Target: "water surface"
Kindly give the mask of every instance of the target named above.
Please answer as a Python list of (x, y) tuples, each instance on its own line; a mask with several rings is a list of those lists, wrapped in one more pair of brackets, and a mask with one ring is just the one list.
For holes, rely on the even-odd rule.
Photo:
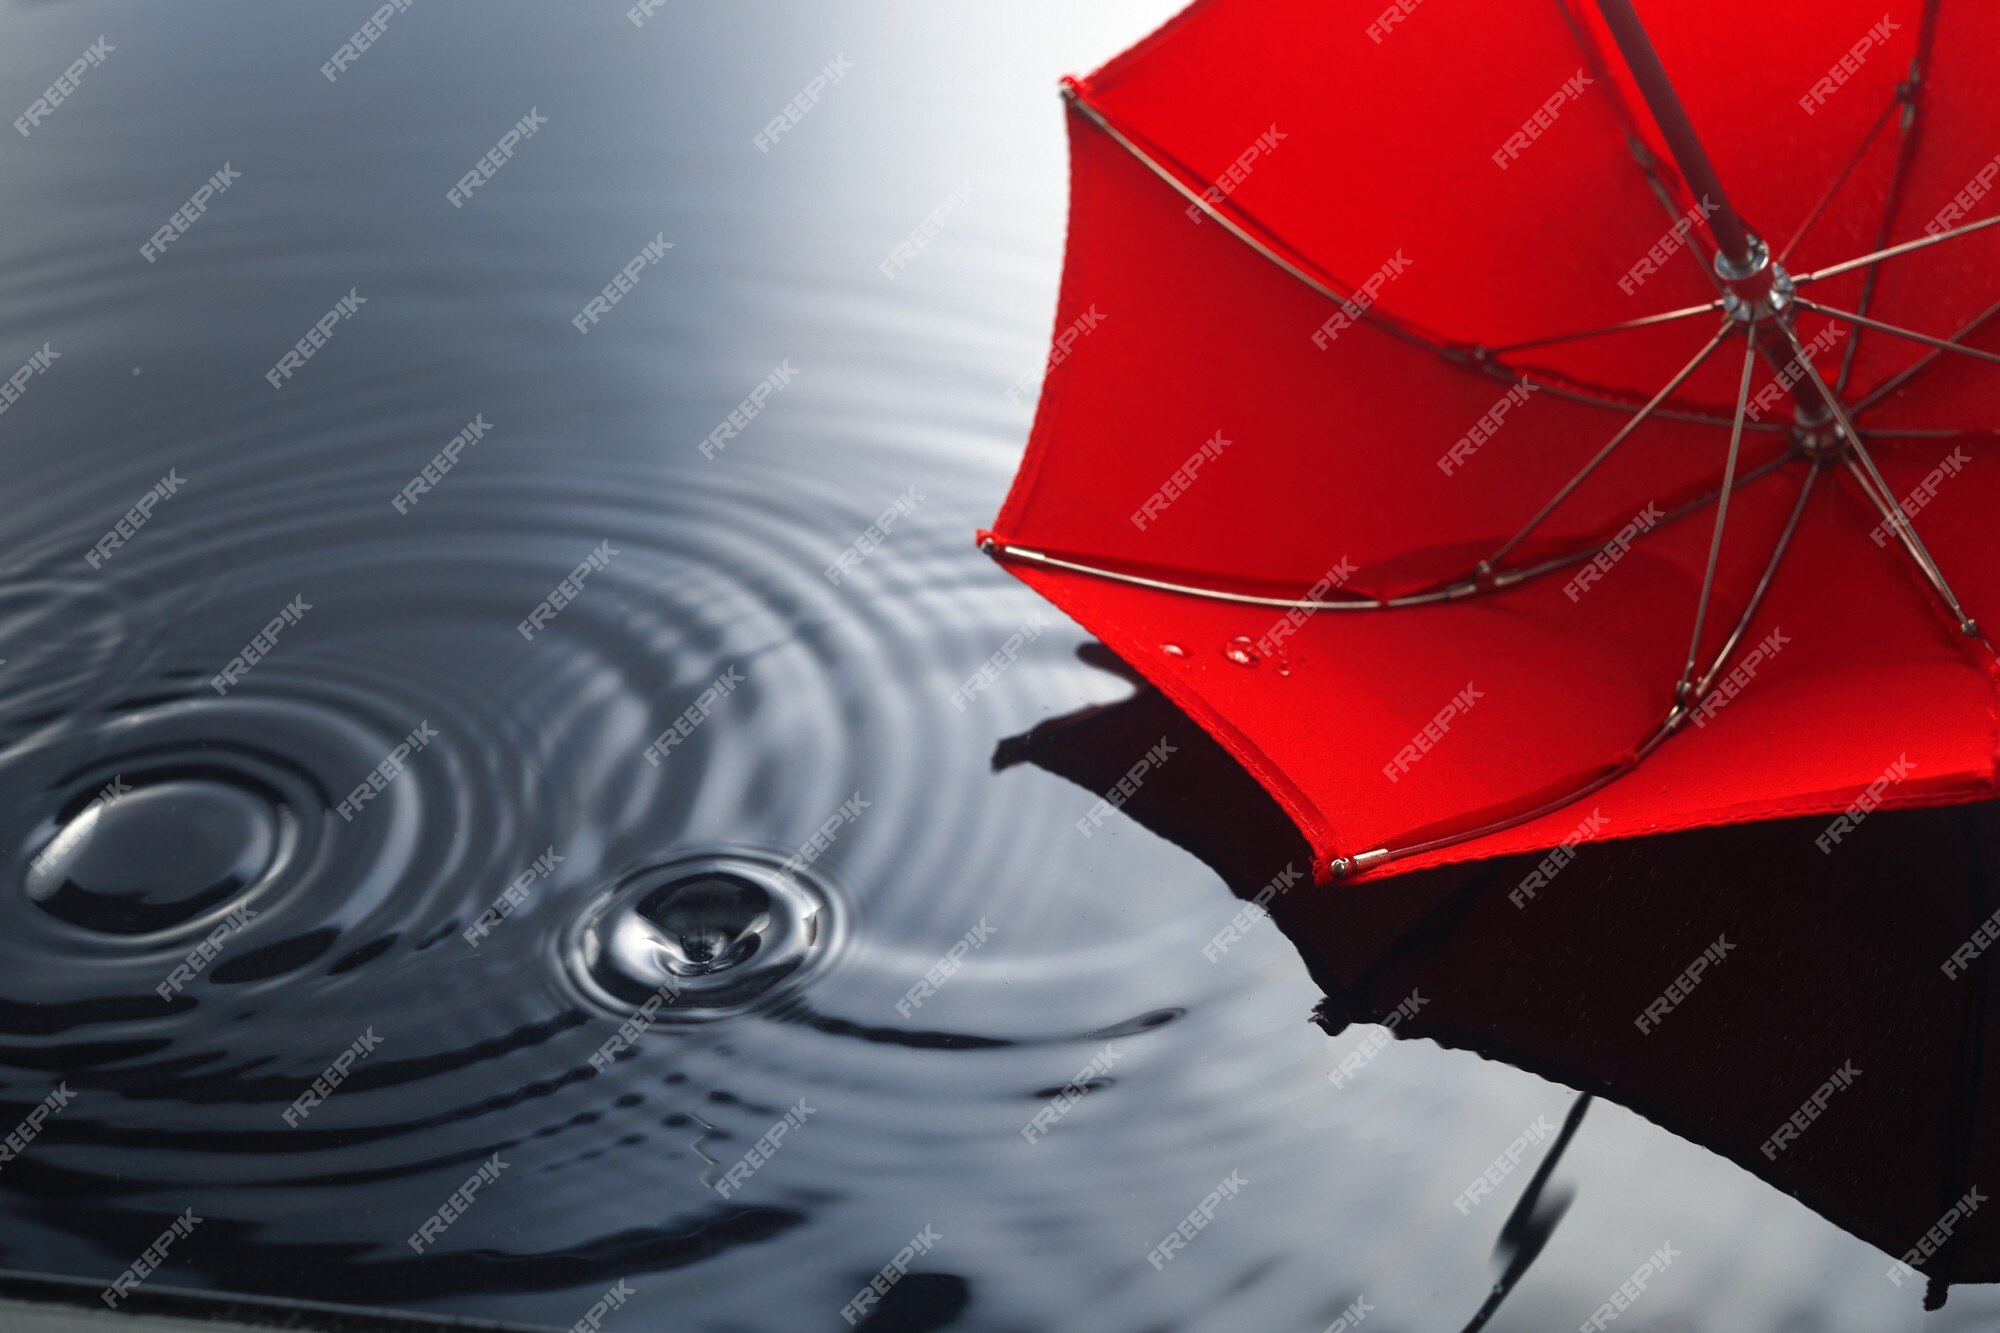
[[(1169, 4), (663, 6), (635, 26), (623, 4), (411, 6), (331, 82), (321, 74), (371, 6), (0, 4), (0, 100), (17, 115), (101, 37), (109, 49), (30, 135), (0, 138), (0, 375), (53, 351), (0, 421), (11, 498), (0, 524), (0, 1120), (15, 1125), (60, 1085), (73, 1097), (0, 1177), (0, 1267), (108, 1283), (185, 1208), (203, 1217), (150, 1283), (568, 1326), (622, 1278), (636, 1293), (607, 1328), (844, 1329), (843, 1309), (905, 1248), (924, 1250), (867, 1319), (877, 1328), (1320, 1331), (1363, 1300), (1377, 1331), (1460, 1328), (1500, 1272), (1495, 1237), (1526, 1176), (1468, 1216), (1452, 1202), (1531, 1122), (1566, 1114), (1570, 1089), (1463, 1051), (1392, 1041), (1339, 1088), (1327, 1076), (1380, 1029), (1327, 1035), (1309, 1021), (1320, 992), (1280, 932), (1261, 926), (1213, 962), (1203, 952), (1241, 904), (1207, 865), (1125, 820), (1079, 834), (1091, 796), (1039, 767), (992, 763), (1002, 740), (1132, 687), (1076, 653), (1085, 638), (972, 549), (1020, 454), (1058, 281), (1066, 179), (1056, 75), (1099, 63), (1168, 15)], [(1627, 1318), (1640, 1329), (1862, 1331), (1990, 1328), (2000, 1299), (1971, 1288), (1926, 1319), (1878, 1252), (1706, 1150), (1600, 1102), (1556, 1173), (1570, 1210), (1490, 1329), (1574, 1328), (1663, 1242), (1684, 1252)], [(149, 262), (141, 247), (225, 167), (228, 186)], [(753, 138), (829, 65), (841, 72), (767, 152)], [(422, 1224), (496, 1155), (506, 1166), (432, 1239)], [(524, 118), (534, 130), (457, 206), (447, 195)], [(1215, 1193), (1212, 1221), (1166, 1263), (1148, 1254)], [(1018, 635), (1017, 660), (961, 708), (952, 695)]]

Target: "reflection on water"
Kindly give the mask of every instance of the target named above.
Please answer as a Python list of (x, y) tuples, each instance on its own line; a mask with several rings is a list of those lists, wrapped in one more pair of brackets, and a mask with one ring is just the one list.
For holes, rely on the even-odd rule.
[[(1325, 994), (1315, 1018), (1335, 1038), (1364, 1023), (1471, 1052), (1605, 1095), (1756, 1173), (1852, 1232), (1899, 1256), (1917, 1248), (1936, 1305), (1950, 1282), (2000, 1281), (2000, 1228), (1979, 1213), (1979, 1183), (2000, 1168), (2000, 1144), (1982, 1131), (1993, 998), (1979, 971), (1954, 961), (1994, 913), (1988, 877), (2000, 848), (2000, 807), (1988, 805), (1886, 812), (1851, 831), (1835, 859), (1802, 854), (1824, 827), (1823, 819), (1769, 822), (1503, 859), (1415, 874), (1387, 892), (1294, 892), (1290, 869), (1265, 879), (1275, 849), (1294, 862), (1306, 847), (1277, 806), (1214, 741), (1149, 686), (1125, 701), (1047, 722), (999, 747), (998, 764), (1035, 763), (1093, 790), (1116, 782), (1139, 737), (1164, 736), (1179, 755), (1124, 803), (1126, 814), (1200, 855), (1251, 905), (1204, 949), (1226, 953), (1251, 925), (1272, 919), (1298, 949)], [(1335, 1066), (1335, 1085), (1360, 1077), (1380, 1043), (1364, 1044)], [(1463, 1213), (1493, 1190), (1491, 1172), (1453, 1201)], [(1883, 1268), (1892, 1286), (1926, 1287), (1915, 1270)], [(1536, 1145), (1556, 1135), (1539, 1120), (1523, 1141)], [(1501, 1176), (1522, 1163), (1511, 1144)]]
[[(95, 4), (8, 5), (0, 87), (23, 109), (102, 35), (109, 51), (30, 135), (0, 141), (13, 225), (0, 235), (0, 375), (52, 351), (0, 419), (14, 503), (0, 510), (0, 884), (0, 1123), (18, 1125), (59, 1086), (72, 1096), (0, 1170), (0, 1267), (108, 1282), (188, 1207), (205, 1219), (147, 1283), (569, 1325), (623, 1278), (627, 1327), (826, 1327), (926, 1229), (938, 1236), (860, 1317), (876, 1328), (1322, 1329), (1364, 1301), (1381, 1331), (1460, 1327), (1530, 1245), (1509, 1222), (1530, 1172), (1466, 1213), (1453, 1201), (1537, 1119), (1562, 1122), (1583, 1072), (1481, 1061), (1440, 1029), (1381, 1041), (1384, 993), (1238, 914), (1229, 885), (1269, 883), (1298, 852), (1280, 824), (1223, 875), (1123, 813), (1080, 835), (1093, 797), (1031, 765), (990, 766), (1002, 739), (1129, 690), (970, 546), (1019, 455), (1058, 276), (1066, 175), (1054, 75), (1098, 62), (1163, 18), (1168, 5), (883, 6), (848, 15), (790, 1), (757, 9), (504, 4), (401, 11), (331, 80), (322, 73), (365, 15), (215, 2), (193, 13)], [(1574, 1327), (1666, 1240), (1683, 1251), (1632, 1317), (1696, 1329), (1971, 1329), (2000, 1303), (1971, 1287), (1927, 1320), (1873, 1248), (1710, 1151), (1600, 1102), (1540, 1194), (1536, 1255), (1488, 1328)], [(1496, 961), (1495, 989), (1588, 1010), (1563, 966)], [(508, 1166), (434, 1242), (405, 1240), (496, 1153)], [(850, 67), (764, 152), (753, 140), (812, 79), (844, 56)], [(1147, 1258), (1228, 1179), (1244, 1181), (1166, 1264)], [(1324, 992), (1351, 997), (1358, 1022), (1330, 1038), (1309, 1019)], [(140, 252), (223, 167), (234, 175), (170, 241)], [(1015, 635), (1020, 658), (990, 682), (967, 683)], [(1298, 884), (1286, 908), (1331, 900)]]

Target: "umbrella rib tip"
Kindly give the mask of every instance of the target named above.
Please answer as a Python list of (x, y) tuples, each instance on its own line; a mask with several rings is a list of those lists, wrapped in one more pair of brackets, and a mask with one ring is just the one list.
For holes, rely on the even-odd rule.
[(1334, 857), (1329, 862), (1330, 877), (1338, 881), (1365, 870), (1390, 858), (1392, 854), (1390, 848), (1382, 847), (1359, 853), (1351, 857)]

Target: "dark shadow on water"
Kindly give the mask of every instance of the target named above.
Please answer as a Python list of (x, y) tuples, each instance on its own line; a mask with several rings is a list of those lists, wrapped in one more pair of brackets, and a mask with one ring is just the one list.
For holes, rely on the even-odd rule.
[[(1981, 1123), (2000, 1064), (1990, 1057), (1991, 962), (1974, 937), (1994, 911), (1987, 870), (2000, 850), (2000, 809), (1993, 804), (1873, 813), (1822, 850), (1829, 820), (1817, 817), (1702, 830), (1442, 868), (1358, 886), (1315, 885), (1305, 877), (1273, 892), (1285, 867), (1309, 865), (1305, 841), (1274, 802), (1222, 748), (1155, 691), (1142, 689), (1130, 699), (1045, 723), (999, 745), (995, 766), (1034, 764), (1100, 793), (1163, 734), (1177, 747), (1175, 762), (1153, 771), (1122, 812), (1204, 860), (1246, 901), (1262, 899), (1327, 996), (1315, 1016), (1329, 1030), (1388, 1019), (1396, 1036), (1474, 1052), (1618, 1103), (1735, 1162), (1886, 1253), (1885, 1272), (1941, 1223), (1952, 1233), (1933, 1253), (1910, 1260), (1931, 1281), (1925, 1304), (1934, 1309), (1951, 1283), (2000, 1281), (2000, 1213), (1959, 1202), (2000, 1176), (2000, 1138)], [(1551, 1201), (1538, 1219), (1509, 1218), (1501, 1259), (1511, 1267), (1532, 1261), (1565, 1205)]]

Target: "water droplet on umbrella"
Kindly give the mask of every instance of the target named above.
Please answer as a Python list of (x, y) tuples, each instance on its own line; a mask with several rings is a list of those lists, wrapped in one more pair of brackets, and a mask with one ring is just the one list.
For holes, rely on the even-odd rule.
[(1168, 657), (1183, 658), (1187, 655), (1185, 648), (1178, 644), (1169, 642), (1161, 644), (1161, 649)]
[(1260, 661), (1254, 642), (1246, 636), (1236, 636), (1223, 646), (1222, 652), (1227, 659), (1239, 665), (1247, 667), (1256, 667)]
[(641, 1005), (657, 992), (668, 1000), (662, 1015), (712, 1017), (717, 1010), (735, 1009), (797, 981), (807, 967), (824, 955), (829, 931), (829, 899), (814, 886), (768, 862), (747, 856), (721, 855), (676, 862), (638, 872), (593, 902), (574, 930), (567, 953), (576, 980), (599, 999), (618, 1008)]
[(289, 814), (262, 792), (214, 778), (181, 777), (159, 780), (118, 793), (115, 785), (58, 823), (55, 834), (30, 861), (24, 883), (28, 896), (53, 915), (85, 928), (116, 934), (142, 933), (176, 926), (240, 893), (264, 874), (276, 857)]

